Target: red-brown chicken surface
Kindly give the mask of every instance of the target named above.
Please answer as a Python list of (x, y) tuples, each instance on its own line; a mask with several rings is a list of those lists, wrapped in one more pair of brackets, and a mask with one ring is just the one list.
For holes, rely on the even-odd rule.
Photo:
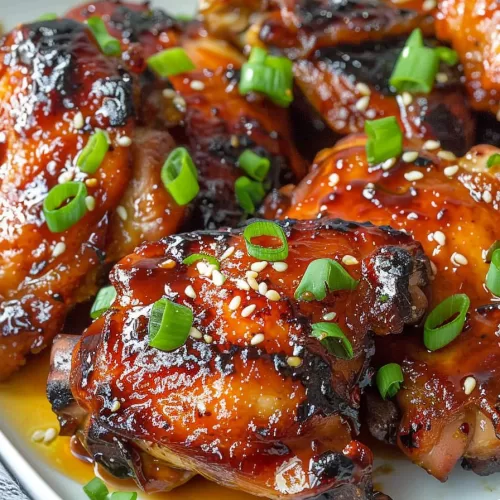
[[(435, 275), (431, 285), (431, 308), (452, 294), (465, 293), (471, 298), (471, 306), (463, 333), (453, 342), (438, 352), (429, 352), (423, 347), (421, 329), (397, 339), (380, 339), (376, 345), (377, 365), (395, 361), (402, 365), (406, 381), (396, 399), (402, 415), (397, 432), (398, 444), (410, 458), (440, 479), (445, 479), (453, 466), (463, 456), (474, 458), (495, 458), (500, 456), (500, 443), (493, 433), (500, 423), (497, 405), (500, 353), (498, 341), (500, 315), (494, 298), (483, 284), (489, 267), (485, 260), (485, 252), (500, 237), (497, 222), (500, 198), (498, 169), (486, 167), (486, 159), (498, 150), (490, 146), (476, 146), (462, 159), (454, 160), (440, 149), (429, 149), (407, 145), (406, 152), (417, 151), (419, 157), (414, 161), (404, 162), (401, 158), (388, 170), (379, 165), (369, 167), (366, 161), (365, 136), (354, 136), (340, 142), (336, 147), (319, 153), (312, 171), (295, 190), (288, 188), (270, 200), (268, 216), (294, 219), (338, 216), (350, 220), (372, 222), (406, 230), (422, 243), (434, 266)], [(466, 387), (476, 386), (471, 392), (463, 387), (467, 377), (473, 377), (475, 382), (469, 381)]]
[[(350, 436), (355, 433), (361, 388), (367, 384), (367, 362), (372, 352), (371, 330), (383, 335), (400, 332), (405, 324), (416, 322), (422, 315), (426, 301), (421, 289), (426, 283), (428, 267), (419, 245), (406, 234), (368, 224), (360, 225), (334, 220), (283, 223), (290, 251), (284, 263), (263, 265), (248, 255), (241, 230), (189, 233), (144, 245), (117, 265), (110, 275), (118, 297), (108, 311), (87, 330), (74, 351), (71, 372), (71, 389), (78, 405), (88, 415), (82, 439), (98, 463), (111, 464), (104, 445), (93, 447), (96, 432), (103, 441), (113, 442), (112, 436), (119, 436), (125, 452), (139, 448), (173, 466), (202, 474), (224, 485), (271, 498), (307, 498), (349, 484), (361, 499), (370, 492), (371, 452)], [(148, 323), (153, 303), (163, 297), (188, 307), (194, 312), (194, 328), (185, 345), (169, 353), (148, 346)], [(360, 281), (355, 289), (329, 293), (323, 301), (297, 301), (293, 295), (310, 261), (328, 257), (340, 262), (348, 255), (357, 260), (346, 267), (350, 275)], [(323, 321), (326, 313), (333, 317), (352, 344), (354, 354), (351, 360), (338, 359), (311, 336), (311, 324)], [(220, 273), (227, 278), (221, 285), (215, 270), (210, 278), (200, 266), (183, 264), (183, 259), (194, 253), (207, 253), (221, 260)], [(60, 396), (61, 382), (56, 378), (53, 392), (49, 380), (49, 395), (66, 422)], [(257, 264), (261, 270), (247, 274)]]

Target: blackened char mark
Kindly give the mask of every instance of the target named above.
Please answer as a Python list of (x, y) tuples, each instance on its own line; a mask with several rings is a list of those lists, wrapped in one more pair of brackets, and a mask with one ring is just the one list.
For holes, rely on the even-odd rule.
[(489, 144), (500, 148), (500, 125), (498, 121), (494, 115), (486, 113), (482, 113), (477, 115), (477, 120), (476, 139), (475, 144)]
[(103, 104), (97, 113), (102, 115), (108, 118), (110, 126), (115, 127), (124, 126), (128, 118), (132, 116), (134, 112), (132, 89), (132, 79), (126, 72), (120, 77), (100, 79), (95, 82), (92, 87), (92, 94), (99, 98), (104, 97)]
[(463, 459), (461, 465), (466, 470), (470, 470), (480, 476), (488, 476), (494, 473), (500, 472), (500, 458), (492, 456), (492, 457), (483, 459), (477, 458), (472, 457)]

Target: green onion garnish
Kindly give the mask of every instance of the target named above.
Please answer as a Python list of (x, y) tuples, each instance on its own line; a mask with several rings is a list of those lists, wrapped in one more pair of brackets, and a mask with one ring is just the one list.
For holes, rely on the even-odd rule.
[(238, 161), (239, 166), (247, 173), (249, 177), (257, 181), (263, 181), (266, 177), (269, 171), (270, 167), (270, 162), (268, 158), (262, 157), (258, 155), (251, 150), (247, 149), (239, 156)]
[(150, 346), (165, 351), (172, 351), (184, 345), (189, 335), (193, 322), (193, 313), (191, 309), (187, 307), (173, 302), (165, 298), (162, 298), (154, 303), (150, 317), (148, 330)]
[(367, 159), (370, 164), (376, 164), (398, 156), (402, 153), (403, 147), (403, 134), (395, 117), (387, 117), (372, 121), (366, 120), (364, 130), (368, 137), (366, 144)]
[(195, 65), (189, 57), (184, 49), (179, 47), (164, 50), (148, 58), (147, 63), (150, 68), (161, 77), (169, 77), (184, 73), (195, 69)]
[(441, 46), (434, 49), (440, 61), (442, 61), (450, 66), (456, 65), (459, 61), (458, 53), (452, 49), (447, 47)]
[(83, 486), (83, 490), (86, 494), (91, 500), (106, 500), (109, 491), (107, 487), (103, 481), (99, 478), (96, 477), (90, 481), (90, 482)]
[(210, 255), (202, 253), (196, 253), (190, 255), (183, 260), (183, 263), (188, 266), (192, 264), (201, 260), (203, 260), (214, 266), (218, 271), (220, 268), (220, 262), (214, 257)]
[(421, 30), (416, 29), (409, 37), (401, 53), (398, 58), (389, 81), (390, 85), (395, 88), (398, 92), (417, 92), (430, 93), (433, 87), (436, 75), (439, 69), (439, 58), (438, 53), (434, 49), (424, 46)]
[(490, 267), (487, 274), (486, 279), (486, 286), (495, 296), (500, 296), (500, 249), (496, 249), (493, 253), (491, 260)]
[(55, 20), (58, 18), (58, 15), (54, 13), (47, 13), (40, 16), (36, 19), (36, 22), (46, 21)]
[(312, 324), (312, 330), (311, 335), (319, 340), (324, 347), (328, 350), (328, 352), (342, 359), (353, 359), (353, 350), (352, 345), (338, 325), (334, 323), (321, 322), (319, 323)]
[(178, 205), (186, 205), (195, 198), (199, 191), (199, 186), (197, 178), (197, 170), (189, 153), (184, 147), (176, 147), (169, 155), (162, 168), (161, 174), (161, 178), (165, 187), (170, 193)]
[(101, 316), (104, 312), (108, 310), (114, 301), (116, 297), (116, 291), (114, 287), (110, 285), (102, 288), (98, 291), (90, 312), (90, 316), (92, 319), (96, 319)]
[(359, 282), (352, 278), (346, 270), (337, 262), (332, 259), (324, 258), (312, 261), (309, 265), (294, 295), (297, 300), (303, 300), (307, 301), (318, 300), (322, 300), (326, 297), (327, 291), (327, 286), (330, 291), (345, 290), (354, 290)]
[(76, 163), (80, 170), (89, 174), (94, 174), (102, 163), (109, 148), (108, 137), (107, 133), (101, 130), (97, 130), (89, 139), (87, 143), (78, 156)]
[(500, 240), (496, 240), (490, 247), (487, 252), (485, 258), (485, 262), (490, 263), (492, 259), (493, 253), (498, 249), (500, 249)]
[(95, 38), (98, 43), (101, 50), (105, 55), (112, 56), (119, 56), (121, 53), (121, 46), (119, 40), (111, 36), (108, 32), (105, 24), (101, 18), (97, 16), (92, 16), (86, 21)]
[(487, 167), (489, 168), (500, 165), (500, 155), (499, 153), (495, 153), (490, 156), (487, 161)]
[[(286, 236), (281, 226), (273, 222), (267, 221), (258, 221), (250, 224), (246, 227), (243, 234), (247, 249), (248, 254), (251, 256), (261, 260), (272, 261), (282, 261), (288, 257), (288, 245)], [(252, 238), (260, 237), (263, 236), (275, 237), (281, 241), (280, 247), (265, 247), (252, 243)]]
[(399, 391), (400, 387), (404, 380), (403, 374), (400, 365), (396, 363), (391, 363), (383, 366), (379, 369), (376, 375), (376, 383), (383, 400), (394, 396)]
[(248, 62), (242, 65), (239, 87), (240, 94), (245, 95), (251, 92), (259, 92), (266, 95), (276, 104), (283, 107), (288, 107), (293, 100), (293, 81), (292, 62), (286, 57), (269, 56), (264, 49), (255, 46), (252, 50)]
[(265, 191), (262, 183), (258, 181), (251, 181), (248, 177), (242, 176), (235, 181), (235, 193), (237, 201), (246, 214), (253, 214), (256, 210), (256, 206), (262, 201), (265, 196)]
[[(462, 331), (470, 304), (470, 300), (468, 296), (464, 294), (457, 294), (449, 297), (440, 303), (428, 316), (424, 325), (424, 344), (428, 350), (434, 351), (442, 348), (454, 340)], [(455, 319), (451, 319), (456, 315)]]
[[(43, 203), (43, 211), (49, 230), (55, 233), (62, 232), (73, 226), (76, 223), (84, 216), (87, 210), (85, 200), (87, 193), (86, 185), (82, 182), (66, 182), (66, 183), (55, 185), (49, 192)], [(67, 204), (63, 204), (68, 200)]]
[(115, 492), (110, 495), (109, 500), (137, 500), (138, 496), (139, 495), (135, 492)]

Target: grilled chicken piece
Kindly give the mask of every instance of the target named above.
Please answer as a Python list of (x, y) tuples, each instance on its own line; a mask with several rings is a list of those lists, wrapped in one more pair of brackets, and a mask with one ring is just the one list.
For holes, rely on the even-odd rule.
[[(247, 254), (242, 229), (213, 232), (188, 233), (145, 245), (116, 265), (110, 276), (118, 296), (108, 311), (88, 328), (74, 350), (71, 371), (71, 395), (62, 395), (61, 380), (69, 376), (54, 373), (49, 380), (49, 396), (61, 418), (63, 432), (73, 433), (75, 411), (67, 408), (75, 403), (88, 415), (80, 425), (83, 442), (96, 461), (120, 476), (133, 475), (126, 463), (143, 452), (175, 468), (198, 473), (229, 487), (270, 498), (308, 498), (329, 491), (340, 498), (371, 498), (371, 451), (350, 436), (357, 431), (360, 394), (372, 374), (367, 368), (373, 342), (369, 333), (373, 330), (382, 335), (400, 332), (405, 324), (418, 322), (427, 302), (421, 289), (427, 281), (428, 263), (418, 243), (400, 231), (338, 220), (284, 222), (288, 243), (287, 268), (268, 264), (258, 273), (259, 291), (246, 273), (257, 260)], [(332, 258), (340, 263), (346, 254), (357, 257), (357, 263), (348, 267), (349, 274), (360, 281), (355, 290), (329, 293), (323, 301), (297, 301), (293, 295), (310, 261), (320, 258)], [(195, 329), (182, 347), (168, 353), (148, 346), (148, 323), (153, 303), (163, 297), (193, 309)], [(312, 323), (324, 321), (324, 315), (331, 312), (353, 346), (354, 356), (348, 360), (337, 358), (310, 335)], [(196, 265), (186, 266), (182, 260), (192, 253), (206, 253), (219, 258), (225, 281), (221, 286), (216, 275), (201, 275)], [(253, 243), (266, 244), (262, 237)]]
[[(471, 298), (471, 306), (463, 332), (457, 339), (439, 351), (431, 353), (424, 348), (421, 329), (397, 338), (379, 338), (376, 343), (376, 366), (395, 361), (402, 365), (405, 381), (396, 398), (402, 417), (397, 426), (397, 441), (401, 449), (414, 461), (443, 481), (462, 455), (470, 459), (472, 464), (489, 459), (496, 461), (500, 456), (500, 442), (494, 434), (500, 431), (500, 414), (497, 409), (497, 398), (500, 389), (497, 375), (500, 365), (498, 305), (483, 284), (489, 267), (484, 258), (485, 252), (500, 236), (497, 221), (500, 198), (500, 175), (497, 168), (487, 169), (486, 160), (499, 150), (491, 146), (476, 146), (463, 159), (453, 159), (449, 154), (437, 149), (430, 151), (407, 144), (406, 151), (416, 150), (419, 158), (406, 162), (399, 160), (389, 170), (367, 165), (365, 151), (366, 137), (359, 135), (340, 141), (335, 148), (320, 153), (311, 172), (296, 189), (288, 188), (269, 200), (267, 216), (298, 219), (336, 216), (355, 221), (369, 220), (376, 224), (387, 224), (406, 231), (421, 242), (435, 269), (435, 275), (431, 285), (432, 308), (452, 294), (465, 293)], [(394, 423), (396, 412), (390, 403), (371, 426), (380, 435), (385, 435)]]

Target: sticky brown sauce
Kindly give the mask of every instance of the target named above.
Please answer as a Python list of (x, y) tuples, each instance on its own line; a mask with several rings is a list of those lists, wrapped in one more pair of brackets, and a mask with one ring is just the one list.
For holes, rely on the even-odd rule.
[[(83, 450), (71, 443), (71, 438), (59, 436), (49, 445), (33, 442), (31, 438), (34, 432), (41, 429), (59, 428), (56, 416), (52, 411), (50, 405), (45, 396), (46, 384), (49, 367), (49, 350), (29, 361), (29, 365), (26, 369), (22, 370), (6, 383), (0, 383), (0, 412), (4, 421), (9, 427), (14, 429), (19, 437), (35, 450), (39, 458), (78, 483), (83, 485), (95, 477), (93, 464), (87, 461)], [(201, 495), (206, 500), (234, 500), (235, 492), (199, 477), (196, 477), (184, 485), (168, 493), (150, 495), (146, 498), (153, 500), (199, 500)], [(117, 489), (131, 491), (135, 489), (132, 483), (128, 481), (121, 481), (105, 477), (110, 484), (110, 490)], [(251, 500), (257, 497), (238, 492), (238, 500)]]

